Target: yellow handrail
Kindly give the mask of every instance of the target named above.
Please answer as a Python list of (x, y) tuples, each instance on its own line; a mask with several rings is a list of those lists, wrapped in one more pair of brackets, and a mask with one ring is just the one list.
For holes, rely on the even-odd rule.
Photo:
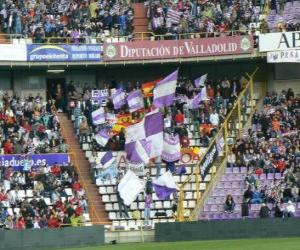
[[(240, 108), (242, 97), (243, 99), (247, 90), (250, 94), (251, 115), (254, 109), (253, 104), (253, 78), (256, 73), (258, 69), (257, 67), (254, 72), (250, 75), (246, 74), (249, 78), (248, 82), (244, 89), (242, 90), (233, 106), (231, 110), (228, 114), (222, 125), (219, 129), (217, 133), (211, 141), (209, 145), (201, 156), (192, 174), (190, 174), (182, 184), (181, 183), (179, 194), (177, 214), (177, 221), (184, 221), (184, 209), (183, 205), (184, 197), (184, 191), (185, 187), (191, 180), (193, 176), (195, 176), (196, 188), (196, 209), (200, 200), (200, 177), (199, 179), (200, 166), (204, 158), (211, 148), (217, 141), (224, 131), (225, 154), (223, 157), (227, 157), (229, 152), (227, 143), (228, 133), (228, 125), (229, 121), (232, 117), (233, 112), (238, 108), (238, 115), (240, 115)], [(239, 123), (238, 131), (241, 131), (241, 123)], [(241, 121), (241, 118), (238, 118), (239, 122)]]

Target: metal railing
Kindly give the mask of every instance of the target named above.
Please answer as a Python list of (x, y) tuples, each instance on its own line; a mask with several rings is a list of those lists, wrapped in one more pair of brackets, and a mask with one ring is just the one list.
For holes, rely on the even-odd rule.
[(215, 37), (237, 36), (242, 35), (253, 35), (252, 30), (234, 30), (236, 31), (216, 32), (210, 32), (212, 33), (204, 32), (197, 32), (178, 34), (165, 34), (159, 35), (152, 32), (135, 32), (131, 35), (127, 36), (100, 36), (102, 37), (94, 36), (83, 36), (79, 38), (65, 37), (42, 37), (43, 42), (36, 42), (34, 37), (27, 37), (23, 35), (17, 34), (6, 34), (4, 33), (0, 34), (0, 44), (18, 44), (22, 43), (27, 44), (100, 44), (106, 42), (116, 42), (139, 41), (169, 40), (194, 39), (208, 38)]
[[(189, 175), (179, 188), (179, 194), (177, 214), (176, 221), (197, 220), (200, 206), (207, 197), (208, 192), (215, 183), (216, 176), (222, 169), (227, 160), (228, 155), (230, 151), (229, 147), (231, 146), (240, 135), (247, 122), (254, 112), (255, 107), (253, 95), (253, 78), (258, 69), (258, 68), (250, 75), (246, 74), (248, 78), (247, 82), (242, 91), (239, 95), (233, 107), (226, 117), (223, 123), (205, 151), (201, 156), (192, 174)], [(201, 193), (200, 186), (202, 180), (200, 173), (200, 168), (207, 154), (213, 146), (217, 144), (219, 139), (223, 137), (224, 144), (222, 155), (217, 157), (212, 164), (215, 167), (210, 170), (211, 178), (203, 194)], [(190, 214), (186, 216), (186, 211), (184, 207), (185, 196), (185, 192), (191, 191), (186, 189), (187, 184), (191, 184), (196, 182), (196, 202), (196, 206)]]

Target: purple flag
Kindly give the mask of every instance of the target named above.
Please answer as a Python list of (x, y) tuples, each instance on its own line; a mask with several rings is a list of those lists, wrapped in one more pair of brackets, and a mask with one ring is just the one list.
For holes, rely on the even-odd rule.
[(128, 127), (126, 133), (126, 144), (128, 144), (132, 142), (134, 142), (145, 139), (150, 142), (151, 146), (151, 153), (150, 158), (155, 157), (160, 155), (162, 150), (163, 142), (163, 118), (161, 113), (157, 110), (156, 110), (147, 114), (141, 122)]
[(178, 75), (178, 70), (177, 70), (159, 82), (157, 84), (153, 92), (154, 96), (153, 101), (153, 105), (158, 108), (172, 105), (174, 101), (176, 88)]
[(161, 113), (156, 111), (146, 114), (144, 122), (145, 133), (146, 137), (148, 137), (155, 134), (164, 132), (163, 131), (163, 117)]
[(174, 162), (179, 160), (181, 155), (180, 150), (181, 149), (180, 144), (179, 136), (177, 135), (173, 135), (165, 133), (164, 136), (163, 148), (161, 156), (164, 161), (169, 162)]
[(116, 109), (120, 109), (125, 103), (125, 94), (123, 90), (121, 89), (117, 89), (115, 93), (113, 94), (112, 98), (115, 110)]
[(107, 151), (103, 156), (101, 159), (101, 163), (104, 168), (110, 167), (114, 161), (114, 160), (113, 156), (112, 151)]
[(93, 124), (96, 125), (105, 123), (106, 115), (105, 116), (105, 111), (103, 107), (100, 107), (100, 108), (92, 112), (92, 116)]
[(143, 163), (148, 164), (150, 159), (151, 147), (151, 145), (146, 139), (130, 143), (125, 145), (125, 150), (127, 154), (127, 158), (130, 162), (135, 163)]
[(168, 171), (153, 181), (153, 186), (156, 194), (158, 198), (162, 200), (169, 199), (170, 195), (176, 191), (177, 189), (175, 181), (170, 171)]
[(127, 98), (127, 102), (129, 107), (129, 109), (131, 113), (136, 111), (137, 110), (144, 108), (144, 104), (143, 95), (140, 89), (135, 91), (130, 92)]
[(198, 108), (201, 101), (205, 101), (209, 100), (208, 95), (207, 97), (206, 87), (204, 87), (200, 90), (202, 91), (196, 95), (193, 99), (189, 100), (188, 105), (188, 106), (190, 109), (194, 109)]
[(207, 74), (203, 75), (200, 77), (194, 80), (194, 83), (196, 87), (204, 86), (204, 84), (207, 78)]
[(97, 142), (99, 144), (104, 147), (107, 143), (110, 138), (109, 133), (109, 129), (105, 128), (106, 129), (103, 129), (100, 131), (95, 135), (95, 139)]

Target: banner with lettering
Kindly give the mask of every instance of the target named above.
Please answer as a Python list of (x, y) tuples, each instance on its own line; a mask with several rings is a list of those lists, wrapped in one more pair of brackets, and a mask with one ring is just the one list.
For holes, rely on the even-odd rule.
[(148, 41), (135, 41), (119, 43), (104, 43), (104, 61), (118, 61), (141, 60), (167, 59), (176, 58), (197, 57), (214, 56), (248, 54), (253, 52), (253, 40), (252, 36), (232, 36), (230, 37), (222, 37), (206, 38), (192, 39), (170, 40)]
[(300, 45), (300, 31), (295, 31), (293, 32), (278, 32), (274, 33), (260, 34), (259, 37), (259, 52), (276, 51), (282, 51), (299, 49)]
[(30, 161), (30, 164), (33, 168), (38, 166), (47, 164), (48, 165), (52, 165), (56, 163), (60, 165), (66, 164), (69, 163), (69, 158), (68, 154), (58, 153), (55, 153), (51, 154), (42, 154), (22, 155), (14, 155), (16, 154), (10, 155), (0, 155), (0, 166), (7, 167), (13, 167), (14, 170), (20, 170), (20, 172), (23, 168), (24, 162), (27, 156)]

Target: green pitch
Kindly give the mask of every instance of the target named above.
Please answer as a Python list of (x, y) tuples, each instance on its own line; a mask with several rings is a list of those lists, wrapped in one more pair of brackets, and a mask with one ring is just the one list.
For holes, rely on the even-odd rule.
[(60, 250), (300, 250), (300, 238), (269, 238), (265, 239), (254, 239), (232, 240), (201, 241), (178, 242), (158, 243), (147, 243), (125, 244), (110, 245), (95, 247), (73, 248)]

